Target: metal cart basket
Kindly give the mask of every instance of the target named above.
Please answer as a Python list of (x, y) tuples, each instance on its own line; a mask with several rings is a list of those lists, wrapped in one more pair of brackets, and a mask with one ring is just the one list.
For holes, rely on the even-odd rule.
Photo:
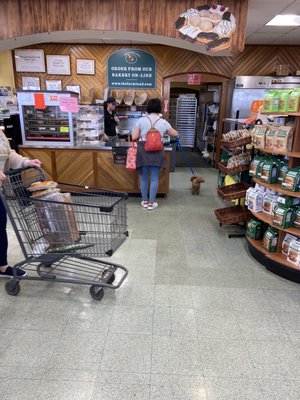
[[(7, 282), (5, 287), (8, 294), (17, 295), (20, 290), (19, 281), (25, 279), (82, 284), (90, 286), (90, 295), (97, 300), (101, 300), (104, 294), (104, 287), (115, 289), (119, 288), (128, 274), (128, 270), (124, 266), (100, 260), (100, 257), (110, 257), (122, 244), (128, 236), (127, 225), (126, 206), (128, 195), (123, 193), (107, 191), (101, 189), (68, 184), (64, 183), (58, 185), (60, 190), (55, 190), (40, 198), (38, 192), (31, 193), (28, 188), (32, 183), (45, 181), (45, 175), (41, 169), (27, 168), (6, 172), (7, 178), (0, 193), (25, 259), (14, 266), (14, 279)], [(16, 267), (20, 267), (28, 273), (23, 277), (16, 276)], [(113, 284), (117, 274), (117, 283)]]

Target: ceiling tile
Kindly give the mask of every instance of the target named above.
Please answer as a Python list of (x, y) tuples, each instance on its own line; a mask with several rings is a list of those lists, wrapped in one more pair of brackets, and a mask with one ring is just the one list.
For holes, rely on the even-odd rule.
[(257, 31), (260, 33), (268, 33), (266, 34), (273, 33), (282, 34), (286, 34), (294, 30), (295, 30), (295, 26), (263, 26)]
[(247, 38), (246, 43), (249, 44), (272, 44), (282, 37), (282, 35), (281, 34), (271, 33), (273, 34), (257, 33), (253, 33), (252, 35)]

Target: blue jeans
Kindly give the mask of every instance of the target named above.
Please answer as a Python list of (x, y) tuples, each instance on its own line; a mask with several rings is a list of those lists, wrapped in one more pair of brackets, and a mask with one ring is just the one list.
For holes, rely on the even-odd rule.
[(154, 166), (145, 166), (141, 167), (142, 172), (141, 175), (141, 188), (142, 200), (144, 201), (148, 201), (148, 177), (150, 171), (150, 185), (149, 202), (153, 203), (155, 200), (158, 189), (158, 185), (159, 177), (160, 167)]
[(3, 266), (7, 265), (7, 256), (8, 242), (6, 230), (6, 226), (7, 220), (6, 211), (3, 203), (1, 199), (0, 200), (0, 267)]

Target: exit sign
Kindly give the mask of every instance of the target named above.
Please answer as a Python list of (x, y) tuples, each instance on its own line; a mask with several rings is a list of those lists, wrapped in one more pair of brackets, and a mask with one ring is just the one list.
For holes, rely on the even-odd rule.
[(188, 79), (187, 83), (190, 85), (195, 85), (200, 84), (201, 80), (201, 75), (199, 74), (188, 74)]

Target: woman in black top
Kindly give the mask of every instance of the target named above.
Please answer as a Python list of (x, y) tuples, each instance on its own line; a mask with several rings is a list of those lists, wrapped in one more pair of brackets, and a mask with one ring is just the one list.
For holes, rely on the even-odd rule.
[(116, 114), (116, 102), (115, 98), (111, 97), (108, 97), (106, 103), (104, 114), (105, 117), (104, 122), (104, 129), (106, 136), (106, 140), (111, 143), (106, 143), (109, 145), (113, 145), (114, 141), (118, 140), (117, 139), (117, 136), (116, 127), (119, 123), (119, 120)]

